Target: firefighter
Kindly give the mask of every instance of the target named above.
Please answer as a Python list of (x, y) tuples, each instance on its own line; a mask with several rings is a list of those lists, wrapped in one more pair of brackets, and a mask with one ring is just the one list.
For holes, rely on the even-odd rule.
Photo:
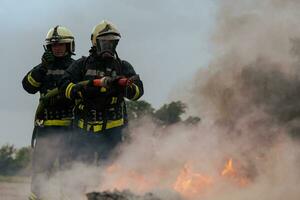
[(70, 57), (74, 55), (75, 47), (74, 37), (71, 31), (65, 27), (61, 26), (55, 26), (49, 30), (46, 36), (44, 47), (45, 51), (42, 56), (40, 63), (27, 73), (22, 82), (23, 88), (30, 94), (40, 93), (40, 103), (36, 112), (34, 132), (32, 139), (32, 146), (34, 145), (32, 166), (33, 170), (31, 188), (31, 193), (29, 199), (33, 200), (42, 198), (44, 194), (43, 194), (45, 178), (55, 169), (55, 163), (59, 163), (60, 167), (66, 160), (68, 155), (67, 154), (68, 138), (70, 134), (71, 122), (73, 116), (72, 111), (74, 106), (74, 102), (58, 92), (58, 83), (68, 66), (75, 61)]
[(74, 128), (78, 130), (74, 132), (74, 139), (72, 143), (74, 152), (74, 159), (86, 163), (95, 163), (100, 164), (106, 162), (115, 148), (122, 140), (122, 133), (127, 124), (127, 118), (125, 98), (134, 101), (139, 99), (143, 94), (143, 86), (142, 82), (130, 63), (119, 58), (117, 53), (116, 48), (121, 37), (121, 35), (117, 28), (109, 21), (104, 20), (94, 27), (92, 31), (91, 38), (92, 46), (88, 57), (83, 57), (73, 63), (66, 71), (61, 84), (61, 88), (64, 92), (66, 97), (70, 99), (76, 99), (76, 105), (74, 109)]

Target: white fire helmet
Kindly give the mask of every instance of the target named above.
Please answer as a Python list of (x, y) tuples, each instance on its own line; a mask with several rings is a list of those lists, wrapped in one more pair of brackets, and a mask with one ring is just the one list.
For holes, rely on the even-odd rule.
[(119, 31), (118, 30), (115, 25), (110, 22), (106, 20), (104, 20), (101, 22), (92, 29), (91, 40), (93, 46), (96, 47), (97, 45), (97, 38), (101, 37), (102, 38), (106, 40), (114, 40), (118, 41), (121, 37), (121, 35)]
[(55, 43), (66, 43), (67, 45), (67, 47), (71, 54), (73, 54), (75, 51), (75, 42), (74, 37), (71, 31), (65, 27), (58, 25), (49, 30), (46, 36), (45, 42), (46, 42), (47, 49), (50, 49), (50, 46)]

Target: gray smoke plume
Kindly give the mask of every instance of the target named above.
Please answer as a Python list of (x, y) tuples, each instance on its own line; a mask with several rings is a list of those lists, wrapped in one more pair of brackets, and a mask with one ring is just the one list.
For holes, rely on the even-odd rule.
[(299, 27), (295, 26), (298, 22), (300, 18), (298, 11), (300, 4), (295, 1), (281, 1), (277, 0), (253, 1), (249, 2), (244, 1), (238, 2), (227, 0), (222, 2), (218, 18), (219, 20), (213, 40), (217, 50), (216, 54), (216, 58), (207, 69), (202, 70), (197, 74), (191, 100), (194, 108), (198, 108), (198, 112), (204, 115), (213, 115), (214, 119), (219, 122), (234, 126), (238, 120), (253, 113), (258, 111), (268, 115), (269, 120), (273, 123), (293, 129), (297, 129), (300, 107), (299, 101), (300, 97), (299, 91), (300, 87), (299, 54), (299, 40), (300, 32)]

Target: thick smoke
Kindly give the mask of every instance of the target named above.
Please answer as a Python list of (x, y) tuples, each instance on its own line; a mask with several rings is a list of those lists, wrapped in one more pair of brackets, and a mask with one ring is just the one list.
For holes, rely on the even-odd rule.
[(284, 127), (295, 129), (299, 118), (300, 105), (299, 102), (300, 97), (299, 44), (300, 30), (296, 25), (300, 18), (298, 11), (300, 3), (296, 1), (282, 1), (276, 0), (253, 1), (249, 2), (243, 1), (238, 3), (234, 1), (227, 0), (222, 1), (216, 31), (213, 37), (213, 40), (217, 50), (216, 57), (208, 68), (199, 71), (195, 79), (196, 83), (194, 87), (191, 100), (193, 108), (197, 108), (200, 114), (212, 116), (214, 120), (228, 125), (237, 126), (237, 121), (258, 112), (263, 113), (270, 119), (266, 121)]
[[(299, 128), (300, 104), (299, 51), (300, 25), (299, 2), (290, 0), (257, 0), (247, 1), (223, 0), (220, 4), (215, 33), (212, 38), (216, 50), (214, 59), (208, 67), (199, 71), (194, 78), (192, 91), (185, 100), (189, 102), (189, 107), (203, 119), (197, 126), (188, 126), (179, 124), (169, 127), (158, 127), (148, 119), (141, 120), (138, 127), (131, 127), (132, 141), (122, 146), (118, 158), (109, 165), (96, 168), (76, 165), (73, 170), (59, 175), (65, 182), (65, 192), (74, 199), (83, 198), (85, 192), (117, 189), (121, 190), (128, 189), (137, 194), (143, 194), (147, 192), (153, 192), (160, 198), (165, 200), (184, 199), (220, 200), (247, 199), (277, 200), (281, 199), (298, 200), (300, 196), (298, 189), (300, 185), (299, 165), (300, 167)], [(228, 177), (222, 175), (226, 162), (231, 159), (236, 173)], [(185, 185), (177, 181), (181, 174), (185, 174)]]

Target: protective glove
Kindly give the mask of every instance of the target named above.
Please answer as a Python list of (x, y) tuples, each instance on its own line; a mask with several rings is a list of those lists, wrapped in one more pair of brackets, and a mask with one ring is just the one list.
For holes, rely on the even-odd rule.
[[(140, 88), (142, 88), (142, 84), (139, 78), (139, 75), (134, 75), (129, 78), (123, 77), (122, 78), (118, 80), (118, 86), (120, 94), (121, 94), (125, 97), (131, 100), (141, 97), (139, 95), (143, 93), (143, 91), (140, 91)], [(141, 86), (138, 86), (139, 85)]]
[(48, 65), (49, 64), (53, 62), (54, 62), (55, 58), (53, 54), (50, 50), (46, 50), (42, 56), (41, 61), (42, 59), (42, 64), (47, 67)]
[(47, 72), (49, 68), (49, 64), (53, 62), (55, 58), (51, 51), (47, 50), (46, 49), (41, 58), (42, 64), (40, 66), (36, 67), (31, 71), (31, 75), (35, 81), (41, 82), (44, 78), (47, 73)]
[(70, 95), (72, 99), (79, 98), (83, 97), (82, 96), (83, 87), (85, 87), (81, 84), (78, 83), (76, 84), (72, 87), (70, 94), (71, 93)]
[(80, 82), (74, 85), (71, 90), (71, 97), (72, 99), (77, 98), (92, 98), (96, 97), (99, 92), (99, 88), (93, 85), (93, 81), (91, 80), (86, 81)]
[(109, 88), (110, 92), (113, 94), (118, 96), (121, 95), (121, 96), (124, 95), (125, 91), (125, 89), (131, 82), (131, 80), (130, 79), (123, 76), (121, 76), (112, 78), (109, 77), (105, 79), (104, 80), (102, 85), (104, 85), (104, 87)]

